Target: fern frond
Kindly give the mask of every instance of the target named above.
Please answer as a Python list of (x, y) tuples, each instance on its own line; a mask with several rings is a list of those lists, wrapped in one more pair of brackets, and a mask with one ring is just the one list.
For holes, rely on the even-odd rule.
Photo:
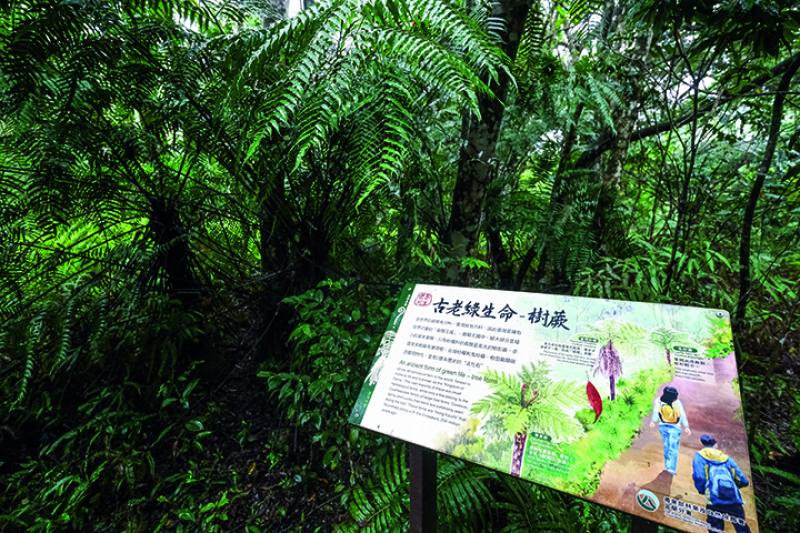
[(579, 524), (570, 513), (566, 513), (562, 496), (555, 491), (535, 485), (529, 482), (507, 476), (500, 476), (498, 480), (500, 485), (499, 496), (492, 507), (504, 511), (506, 515), (506, 524), (500, 531), (504, 533), (521, 533), (531, 531), (580, 531)]
[(529, 9), (524, 23), (522, 36), (521, 36), (514, 65), (514, 74), (517, 80), (521, 100), (525, 102), (533, 91), (533, 87), (542, 76), (540, 67), (540, 60), (543, 50), (545, 31), (544, 21), (538, 5), (534, 3)]
[(36, 354), (37, 345), (40, 340), (45, 318), (45, 311), (40, 311), (31, 322), (27, 337), (25, 357), (25, 362), (19, 385), (18, 394), (12, 405), (12, 408), (23, 402), (28, 392), (28, 386), (33, 376)]
[(439, 516), (439, 530), (444, 531), (484, 531), (488, 526), (490, 515), (492, 496), (487, 486), (487, 481), (495, 482), (498, 476), (495, 472), (488, 469), (444, 456), (440, 456), (439, 467), (437, 473), (437, 512)]
[(355, 524), (342, 526), (343, 531), (362, 531), (369, 532), (392, 531), (401, 531), (407, 528), (409, 505), (409, 485), (405, 457), (405, 446), (396, 446), (376, 468), (374, 481), (370, 484), (368, 489), (357, 487), (352, 493), (352, 498), (349, 509)]
[[(357, 487), (352, 492), (349, 506), (352, 522), (338, 527), (342, 531), (403, 531), (408, 529), (409, 504), (409, 482), (405, 459), (405, 446), (396, 446), (376, 468), (374, 480), (363, 487)], [(439, 455), (438, 459), (437, 478), (437, 511), (441, 531), (480, 531), (487, 527), (490, 516), (492, 496), (486, 484), (499, 478), (495, 471), (445, 456)]]

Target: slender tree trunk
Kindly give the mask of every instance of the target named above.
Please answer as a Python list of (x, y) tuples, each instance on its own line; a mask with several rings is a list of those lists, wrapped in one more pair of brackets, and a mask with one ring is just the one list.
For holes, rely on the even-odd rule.
[(151, 211), (149, 226), (153, 240), (158, 246), (158, 265), (164, 272), (168, 292), (183, 303), (188, 308), (193, 307), (201, 293), (201, 286), (191, 269), (195, 261), (188, 241), (188, 237), (177, 210), (176, 206), (167, 200), (154, 197), (150, 199)]
[[(287, 341), (290, 330), (289, 325), (294, 313), (291, 307), (283, 303), (283, 299), (295, 290), (295, 271), (291, 268), (296, 266), (297, 255), (292, 252), (294, 224), (286, 201), (284, 177), (283, 172), (279, 171), (273, 175), (271, 183), (265, 183), (259, 194), (261, 204), (258, 229), (259, 233), (260, 272), (262, 279), (258, 285), (258, 300), (259, 316), (254, 325), (255, 350), (259, 357), (269, 354), (287, 354)], [(272, 280), (273, 275), (279, 275), (277, 283)]]
[(415, 204), (411, 196), (403, 183), (401, 183), (400, 195), (402, 206), (400, 217), (396, 247), (395, 254), (395, 262), (400, 267), (407, 264), (410, 259), (410, 253), (414, 238), (415, 225), (415, 214), (414, 212)]
[(666, 349), (665, 352), (666, 360), (669, 366), (673, 366), (672, 365), (671, 353), (669, 349)]
[(699, 99), (699, 84), (708, 70), (696, 73), (692, 70), (690, 61), (683, 53), (680, 37), (676, 30), (675, 37), (676, 41), (692, 78), (692, 114), (693, 118), (691, 122), (688, 164), (682, 180), (678, 204), (678, 215), (671, 245), (670, 261), (667, 266), (663, 291), (668, 294), (671, 283), (675, 275), (677, 253), (681, 243), (681, 237), (684, 233), (683, 229), (687, 224), (687, 219), (689, 207), (689, 191), (697, 156), (698, 146), (697, 142)]
[(487, 229), (487, 233), (490, 255), (499, 279), (498, 288), (502, 290), (513, 290), (515, 285), (513, 268), (504, 248), (500, 231), (493, 225)]
[(262, 273), (282, 271), (288, 264), (289, 258), (290, 236), (288, 231), (291, 221), (287, 219), (287, 211), (283, 175), (279, 172), (262, 192), (259, 226), (259, 251), (261, 256), (260, 260)]
[[(551, 227), (565, 202), (565, 192), (563, 183), (564, 177), (577, 136), (577, 129), (579, 121), (585, 107), (583, 103), (578, 103), (569, 126), (565, 140), (560, 153), (559, 161), (554, 178), (548, 208), (548, 221), (545, 230)], [(520, 290), (525, 277), (536, 254), (539, 253), (539, 261), (536, 278), (537, 285), (543, 274), (548, 256), (548, 249), (547, 242), (541, 242), (545, 237), (545, 231), (542, 231), (536, 238), (519, 265), (514, 281), (514, 290)]]
[(756, 179), (751, 189), (748, 202), (745, 210), (740, 241), (739, 260), (740, 265), (739, 278), (739, 296), (734, 318), (734, 326), (739, 333), (743, 329), (751, 282), (750, 263), (752, 225), (759, 196), (770, 168), (779, 137), (785, 98), (792, 79), (800, 67), (800, 56), (796, 56), (793, 60), (779, 82), (774, 100), (768, 137), (763, 158), (759, 167)]
[(615, 400), (616, 396), (616, 380), (615, 376), (611, 375), (610, 377), (609, 375), (610, 393), (610, 400)]
[[(452, 208), (447, 231), (447, 244), (451, 247), (450, 255), (457, 259), (474, 255), (478, 244), (485, 200), (488, 186), (493, 176), (493, 168), (496, 152), (496, 144), (500, 131), (509, 81), (509, 76), (501, 72), (497, 82), (490, 85), (495, 96), (480, 95), (478, 100), (480, 119), (471, 114), (465, 114), (462, 120), (462, 145), (460, 150), (457, 177), (453, 195)], [(513, 59), (516, 53), (528, 8), (527, 0), (502, 0), (495, 4), (495, 16), (506, 21), (506, 31), (503, 36), (503, 48), (506, 54)], [(468, 272), (455, 264), (447, 274), (451, 281), (469, 284)]]
[(622, 98), (629, 103), (619, 106), (614, 114), (614, 124), (617, 133), (610, 153), (603, 167), (601, 183), (597, 201), (591, 224), (591, 228), (596, 247), (600, 253), (608, 253), (607, 246), (607, 238), (609, 218), (614, 209), (616, 198), (619, 192), (622, 171), (625, 162), (638, 112), (638, 107), (641, 101), (641, 82), (639, 75), (648, 56), (652, 40), (652, 32), (649, 31), (638, 37), (636, 49), (632, 52), (630, 64), (625, 70), (622, 81), (629, 89), (629, 93)]

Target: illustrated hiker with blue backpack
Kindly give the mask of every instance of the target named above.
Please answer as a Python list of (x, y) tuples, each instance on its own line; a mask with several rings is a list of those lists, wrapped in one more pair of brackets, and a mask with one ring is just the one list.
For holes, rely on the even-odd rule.
[(709, 501), (707, 508), (707, 520), (709, 527), (709, 531), (724, 531), (724, 522), (727, 518), (733, 525), (737, 533), (750, 532), (745, 516), (741, 494), (739, 488), (749, 485), (748, 479), (733, 459), (717, 448), (717, 441), (712, 435), (702, 435), (700, 440), (704, 448), (695, 454), (693, 462), (693, 481), (698, 492), (706, 495)]
[(688, 419), (682, 404), (678, 398), (678, 391), (674, 387), (666, 386), (663, 391), (661, 397), (656, 399), (650, 425), (652, 429), (658, 421), (664, 447), (664, 469), (674, 476), (677, 472), (677, 468), (682, 425), (687, 435), (691, 435)]

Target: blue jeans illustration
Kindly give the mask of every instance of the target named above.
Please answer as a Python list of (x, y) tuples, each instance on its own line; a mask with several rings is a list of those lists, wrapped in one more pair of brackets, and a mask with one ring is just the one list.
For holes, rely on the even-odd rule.
[(678, 457), (681, 434), (680, 426), (671, 424), (661, 423), (659, 427), (664, 445), (664, 461), (665, 469), (674, 475), (677, 470)]

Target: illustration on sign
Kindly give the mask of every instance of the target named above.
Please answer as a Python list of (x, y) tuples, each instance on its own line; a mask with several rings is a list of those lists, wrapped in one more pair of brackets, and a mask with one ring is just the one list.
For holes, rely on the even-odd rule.
[(747, 443), (729, 317), (726, 311), (681, 306), (429, 285), (405, 286), (349, 420), (356, 425), (489, 467), (685, 531), (758, 531)]

